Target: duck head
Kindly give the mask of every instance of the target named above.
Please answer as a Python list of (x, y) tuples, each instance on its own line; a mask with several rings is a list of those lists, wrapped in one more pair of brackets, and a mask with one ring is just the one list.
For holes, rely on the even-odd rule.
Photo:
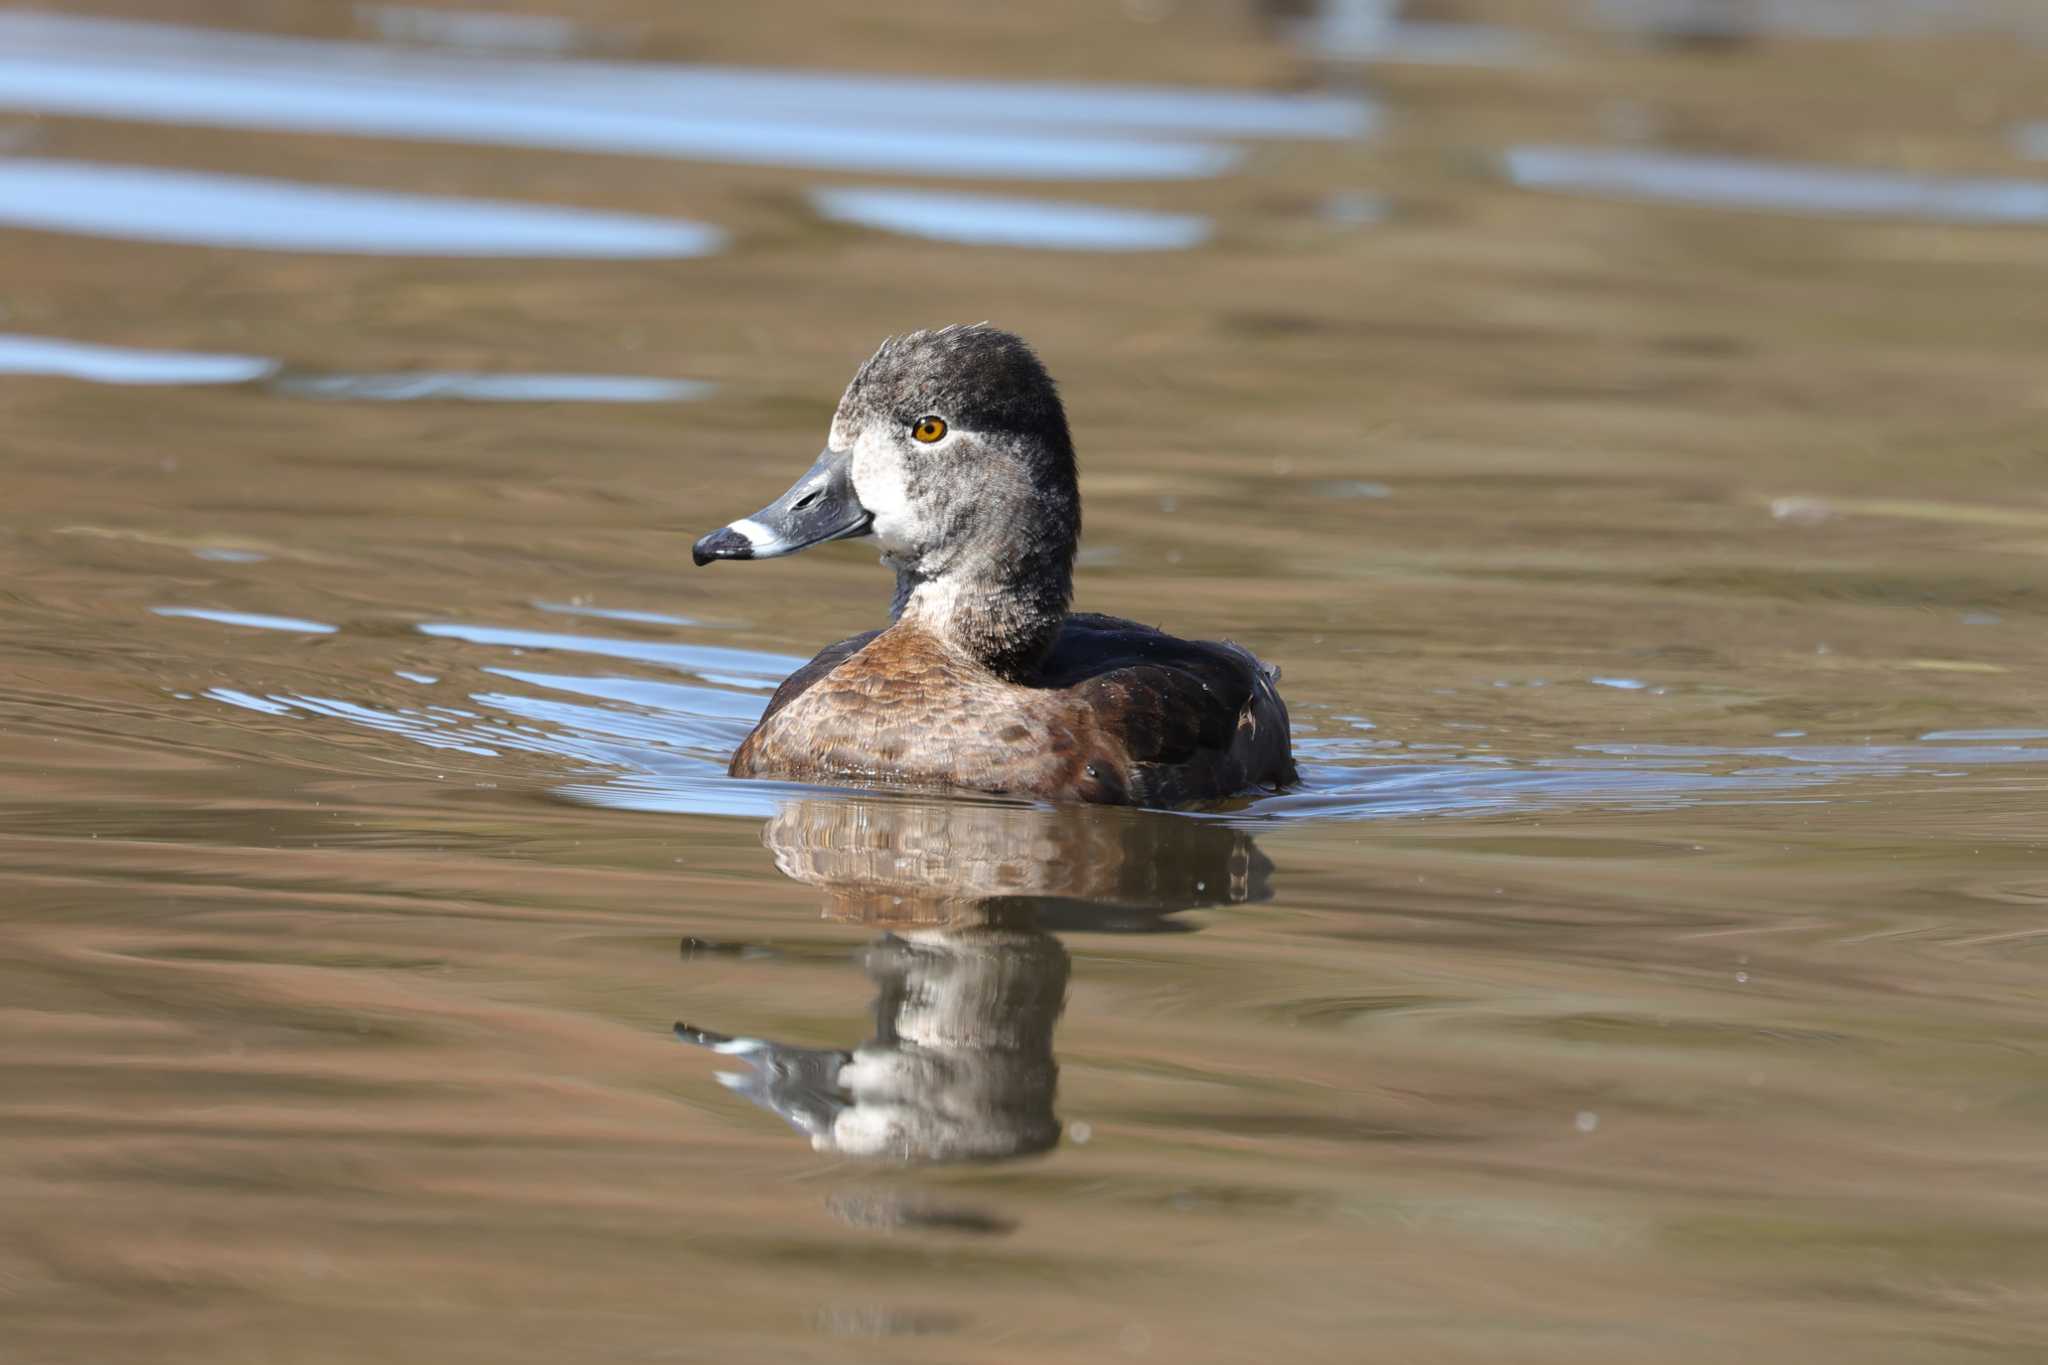
[(825, 451), (790, 489), (762, 510), (700, 538), (692, 549), (695, 563), (778, 557), (837, 539), (873, 537), (898, 577), (894, 613), (961, 645), (999, 673), (1029, 670), (1049, 647), (1070, 600), (1072, 563), (1081, 524), (1074, 450), (1062, 404), (1046, 368), (1019, 337), (985, 324), (916, 332), (886, 341), (854, 376), (834, 415)]

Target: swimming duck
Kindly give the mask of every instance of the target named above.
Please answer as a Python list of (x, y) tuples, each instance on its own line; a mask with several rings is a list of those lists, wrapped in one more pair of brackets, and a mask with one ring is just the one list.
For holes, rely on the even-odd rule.
[(1081, 514), (1074, 449), (1055, 383), (1031, 349), (1015, 334), (978, 323), (889, 338), (855, 374), (837, 408), (824, 452), (791, 488), (768, 506), (696, 541), (693, 561), (767, 559), (841, 539), (873, 537), (897, 579), (889, 626), (830, 645), (784, 681), (730, 763), (731, 775), (818, 783), (877, 783), (1169, 808), (1293, 781), (1287, 710), (1274, 688), (1278, 673), (1236, 644), (1183, 640), (1129, 620), (1069, 612)]

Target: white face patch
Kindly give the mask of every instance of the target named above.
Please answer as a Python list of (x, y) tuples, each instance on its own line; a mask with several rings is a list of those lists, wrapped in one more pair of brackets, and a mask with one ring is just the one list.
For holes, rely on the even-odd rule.
[(790, 548), (787, 541), (770, 528), (750, 518), (744, 518), (729, 524), (727, 529), (739, 535), (748, 541), (754, 558), (774, 557), (788, 552)]
[(917, 514), (911, 502), (901, 450), (885, 435), (871, 431), (862, 434), (854, 446), (850, 473), (854, 494), (873, 517), (872, 534), (886, 551), (899, 552), (912, 548), (919, 539)]

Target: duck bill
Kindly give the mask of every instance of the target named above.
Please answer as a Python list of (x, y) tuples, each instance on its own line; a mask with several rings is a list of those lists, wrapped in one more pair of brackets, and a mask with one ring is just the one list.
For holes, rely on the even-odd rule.
[(748, 560), (785, 556), (828, 541), (868, 535), (874, 519), (855, 494), (851, 476), (851, 452), (827, 448), (813, 465), (786, 493), (753, 515), (734, 522), (695, 541), (692, 558), (698, 567), (719, 559)]

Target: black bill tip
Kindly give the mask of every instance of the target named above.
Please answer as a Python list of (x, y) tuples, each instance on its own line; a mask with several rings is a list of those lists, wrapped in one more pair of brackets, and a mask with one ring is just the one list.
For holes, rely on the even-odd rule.
[(753, 557), (753, 545), (745, 536), (730, 527), (725, 527), (706, 535), (695, 542), (691, 553), (696, 566), (702, 566), (719, 559), (745, 560)]

